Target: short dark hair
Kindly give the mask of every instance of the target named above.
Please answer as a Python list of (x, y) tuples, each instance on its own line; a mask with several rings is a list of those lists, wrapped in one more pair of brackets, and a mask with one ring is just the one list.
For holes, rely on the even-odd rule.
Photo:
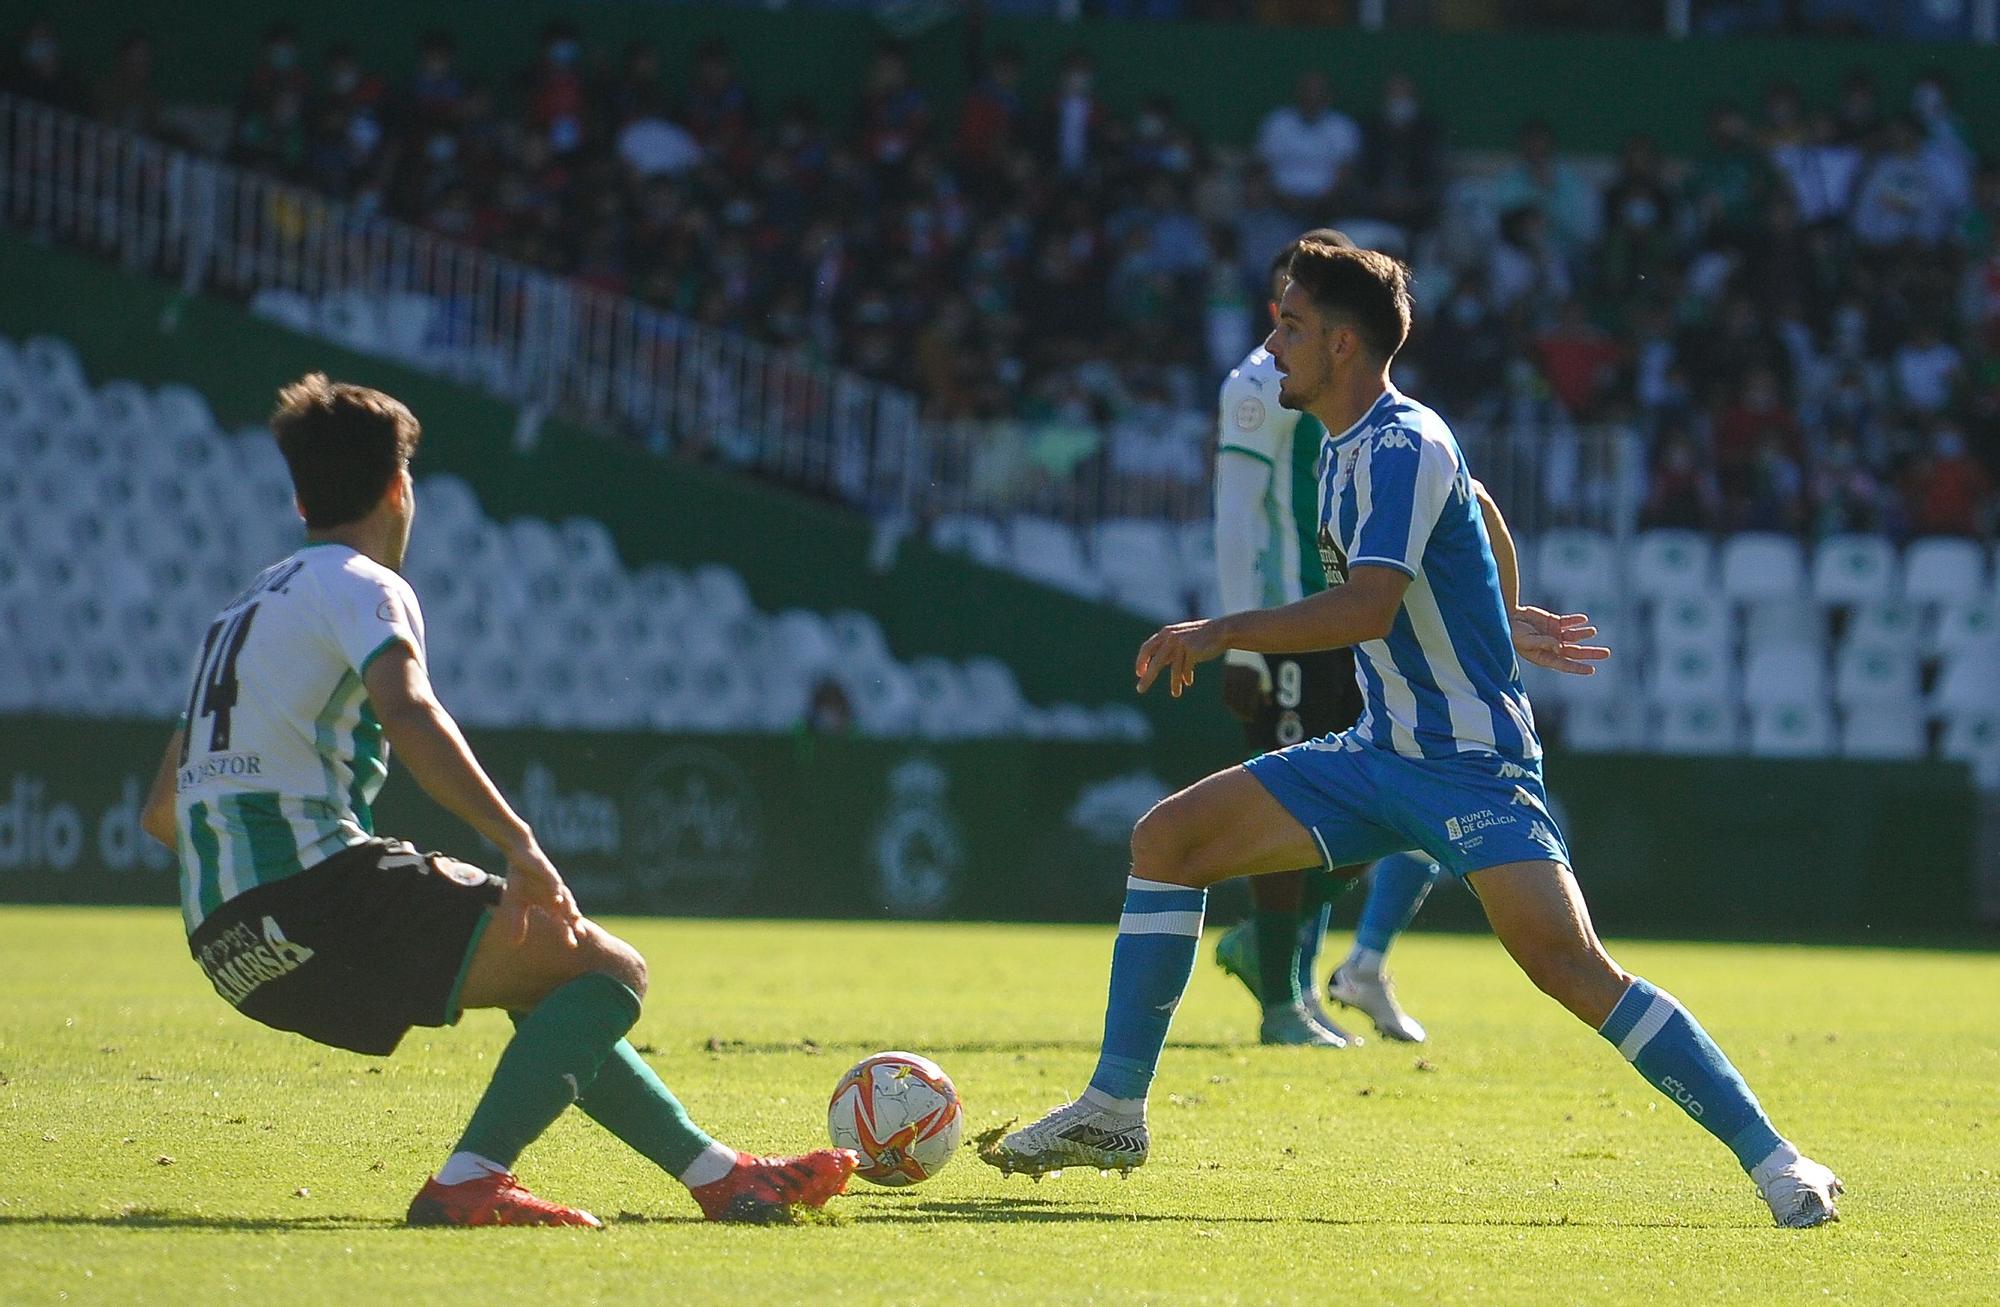
[(379, 504), (394, 478), (406, 468), (421, 438), (420, 424), (405, 404), (378, 390), (331, 380), (316, 371), (280, 389), (271, 425), (289, 469), (309, 529), (333, 528), (363, 519)]
[(1293, 257), (1305, 241), (1315, 241), (1340, 248), (1355, 248), (1354, 242), (1341, 231), (1328, 227), (1311, 229), (1287, 244), (1273, 257), (1267, 271), (1267, 280), (1275, 278), (1289, 269)]
[(1412, 302), (1409, 288), (1410, 270), (1403, 262), (1379, 251), (1345, 248), (1318, 240), (1302, 240), (1289, 266), (1289, 276), (1322, 312), (1350, 320), (1370, 353), (1386, 361), (1394, 357), (1407, 338), (1411, 326)]

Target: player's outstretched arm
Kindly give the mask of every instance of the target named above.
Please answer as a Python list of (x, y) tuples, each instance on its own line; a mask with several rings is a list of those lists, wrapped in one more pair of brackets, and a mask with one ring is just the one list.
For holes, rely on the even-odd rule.
[(1168, 673), (1170, 693), (1177, 697), (1193, 682), (1193, 667), (1232, 648), (1264, 653), (1301, 653), (1353, 646), (1388, 635), (1411, 578), (1393, 565), (1359, 564), (1346, 583), (1283, 606), (1170, 625), (1144, 642), (1134, 665), (1138, 691), (1143, 695), (1163, 672)]
[(1520, 658), (1549, 669), (1580, 675), (1594, 674), (1594, 663), (1611, 657), (1609, 648), (1582, 643), (1596, 637), (1597, 631), (1585, 614), (1558, 614), (1520, 603), (1518, 560), (1515, 544), (1504, 517), (1483, 484), (1474, 478), (1472, 485), (1488, 534), (1497, 569), (1502, 596), (1509, 619), (1512, 642)]
[(150, 836), (170, 849), (175, 847), (177, 838), (175, 808), (174, 804), (177, 786), (176, 777), (186, 729), (178, 727), (170, 737), (149, 789), (140, 817), (141, 828)]
[(543, 854), (529, 825), (511, 808), (473, 754), (455, 722), (438, 699), (422, 663), (408, 646), (397, 642), (367, 666), (364, 681), (373, 710), (391, 746), (428, 795), (502, 850), (507, 862), (507, 887), (500, 912), (511, 919), (517, 940), (526, 936), (529, 909), (540, 909), (573, 928), (582, 918), (560, 874)]

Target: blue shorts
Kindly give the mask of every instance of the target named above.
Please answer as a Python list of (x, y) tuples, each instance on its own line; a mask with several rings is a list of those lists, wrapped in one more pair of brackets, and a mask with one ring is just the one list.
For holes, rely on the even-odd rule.
[(1415, 847), (1424, 850), (1455, 876), (1515, 861), (1552, 860), (1569, 866), (1570, 853), (1548, 806), (1539, 762), (1516, 762), (1485, 752), (1433, 759), (1410, 758), (1364, 742), (1343, 731), (1253, 758), (1244, 766), (1317, 841), (1329, 869), (1365, 863)]

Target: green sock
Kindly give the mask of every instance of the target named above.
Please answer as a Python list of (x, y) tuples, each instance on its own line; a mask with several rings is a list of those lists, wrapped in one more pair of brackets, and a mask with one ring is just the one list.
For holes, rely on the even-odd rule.
[(639, 999), (630, 989), (606, 973), (590, 972), (559, 987), (517, 1022), (516, 1034), (503, 1053), (493, 1075), (455, 1151), (472, 1153), (511, 1170), (520, 1153), (583, 1093), (640, 1013)]
[(628, 1041), (621, 1039), (576, 1106), (624, 1143), (677, 1178), (715, 1141), (692, 1122), (682, 1105)]
[(1296, 963), (1300, 916), (1298, 911), (1257, 907), (1252, 910), (1252, 925), (1257, 947), (1257, 971), (1259, 979), (1259, 993), (1266, 1008), (1301, 1002)]

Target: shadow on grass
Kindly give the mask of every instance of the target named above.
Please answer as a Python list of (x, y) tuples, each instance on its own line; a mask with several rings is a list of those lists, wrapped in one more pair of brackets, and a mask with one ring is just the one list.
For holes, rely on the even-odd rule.
[[(843, 1038), (823, 1045), (815, 1041), (770, 1041), (712, 1040), (699, 1048), (714, 1055), (827, 1054), (844, 1055), (895, 1046), (892, 1041)], [(1097, 1039), (1068, 1040), (962, 1041), (924, 1043), (924, 1055), (933, 1058), (952, 1055), (1081, 1053), (1095, 1056), (1101, 1049)], [(1254, 1039), (1233, 1042), (1174, 1041), (1174, 1048), (1213, 1052), (1247, 1051), (1258, 1047)], [(658, 1053), (657, 1047), (640, 1051)]]
[(1340, 1227), (1404, 1227), (1652, 1229), (1738, 1229), (1728, 1222), (1704, 1223), (1680, 1220), (1572, 1220), (1566, 1217), (1422, 1218), (1386, 1212), (1345, 1217), (1292, 1214), (1256, 1215), (1199, 1215), (1102, 1210), (1074, 1205), (1055, 1198), (1026, 1196), (903, 1202), (884, 1194), (882, 1201), (842, 1205), (842, 1219), (857, 1226), (874, 1222), (1065, 1223), (1176, 1223), (1194, 1226), (1293, 1224)]
[[(1202, 1215), (1101, 1210), (1050, 1197), (1026, 1196), (914, 1201), (886, 1193), (839, 1202), (825, 1212), (802, 1211), (782, 1225), (863, 1226), (876, 1223), (956, 1223), (979, 1224), (1044, 1223), (1172, 1223), (1194, 1227), (1291, 1224), (1331, 1227), (1449, 1227), (1515, 1229), (1736, 1229), (1734, 1223), (1673, 1220), (1572, 1220), (1566, 1217), (1421, 1218), (1386, 1212), (1347, 1217), (1294, 1214), (1256, 1215)], [(173, 1231), (206, 1230), (235, 1233), (395, 1230), (408, 1228), (400, 1218), (324, 1214), (289, 1217), (229, 1216), (137, 1208), (120, 1214), (35, 1214), (0, 1212), (0, 1228), (86, 1228)], [(606, 1222), (613, 1228), (637, 1226), (695, 1226), (706, 1224), (700, 1215), (620, 1213)]]
[(334, 1231), (400, 1228), (405, 1224), (400, 1218), (321, 1214), (278, 1217), (216, 1215), (151, 1208), (135, 1208), (116, 1213), (68, 1213), (46, 1214), (0, 1212), (0, 1229), (19, 1227), (84, 1227), (143, 1230), (212, 1230), (232, 1232)]

